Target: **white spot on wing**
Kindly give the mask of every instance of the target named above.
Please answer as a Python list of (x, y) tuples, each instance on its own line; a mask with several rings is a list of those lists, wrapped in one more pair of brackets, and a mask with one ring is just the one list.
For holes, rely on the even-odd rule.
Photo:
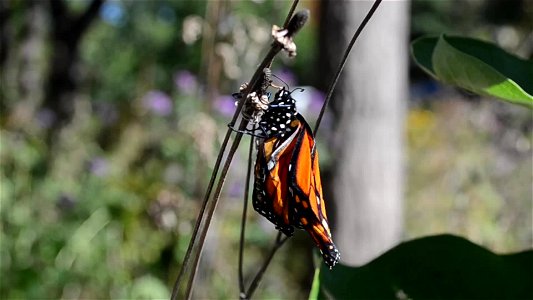
[(328, 224), (325, 219), (323, 221), (322, 219), (322, 224), (324, 228), (325, 228), (328, 233), (330, 232), (330, 230)]

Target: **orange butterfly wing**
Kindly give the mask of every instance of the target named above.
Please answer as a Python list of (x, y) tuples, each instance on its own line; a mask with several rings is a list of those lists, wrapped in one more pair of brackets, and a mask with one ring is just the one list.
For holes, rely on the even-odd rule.
[(255, 178), (253, 196), (252, 195), (254, 209), (264, 216), (275, 225), (280, 230), (290, 237), (294, 231), (289, 213), (289, 166), (293, 151), (297, 141), (298, 130), (294, 130), (292, 134), (288, 135), (283, 139), (275, 137), (270, 138), (265, 141), (259, 146), (255, 169)]
[(340, 255), (336, 247), (333, 242), (327, 218), (326, 210), (323, 197), (318, 159), (318, 152), (316, 149), (315, 141), (309, 126), (300, 115), (297, 120), (301, 123), (301, 128), (296, 147), (293, 156), (290, 169), (290, 176), (294, 179), (290, 180), (291, 186), (289, 189), (293, 195), (293, 201), (291, 201), (293, 213), (293, 218), (295, 226), (305, 229), (310, 235), (321, 252), (326, 264), (331, 267), (338, 262)]
[(275, 227), (287, 235), (292, 235), (294, 230), (293, 226), (305, 229), (310, 235), (321, 252), (326, 264), (331, 267), (336, 264), (340, 256), (338, 251), (332, 240), (327, 218), (323, 197), (318, 160), (318, 154), (311, 129), (301, 115), (297, 115), (296, 119), (289, 125), (292, 129), (291, 133), (283, 138), (271, 137), (260, 144), (255, 169), (255, 177), (253, 197), (254, 209), (277, 226)]

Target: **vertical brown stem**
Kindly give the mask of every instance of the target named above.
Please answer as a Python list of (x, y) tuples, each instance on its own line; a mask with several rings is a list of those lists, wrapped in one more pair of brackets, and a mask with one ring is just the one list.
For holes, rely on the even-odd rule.
[(241, 223), (241, 229), (239, 247), (239, 256), (238, 269), (240, 298), (245, 297), (246, 293), (244, 284), (243, 267), (244, 246), (245, 238), (246, 216), (247, 214), (248, 200), (250, 181), (251, 177), (252, 163), (253, 157), (252, 159), (254, 141), (254, 137), (251, 135), (250, 142), (248, 160), (247, 172), (243, 200), (243, 209)]

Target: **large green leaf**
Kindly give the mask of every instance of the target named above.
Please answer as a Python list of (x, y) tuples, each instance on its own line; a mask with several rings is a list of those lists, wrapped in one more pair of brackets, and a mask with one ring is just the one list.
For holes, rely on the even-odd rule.
[(438, 80), (466, 89), (477, 94), (496, 97), (509, 102), (533, 108), (533, 62), (524, 60), (513, 55), (492, 44), (473, 39), (460, 37), (451, 37), (442, 35), (438, 37), (425, 37), (415, 40), (411, 46), (412, 56), (420, 67)]
[(392, 249), (366, 265), (359, 267), (350, 267), (340, 264), (330, 270), (323, 264), (320, 273), (320, 299), (533, 299), (533, 250), (507, 255), (499, 255), (460, 237), (449, 235), (438, 235), (405, 242)]

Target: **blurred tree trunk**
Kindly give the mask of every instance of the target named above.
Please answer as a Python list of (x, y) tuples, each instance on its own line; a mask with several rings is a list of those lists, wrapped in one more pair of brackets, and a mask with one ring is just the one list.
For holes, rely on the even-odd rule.
[(34, 113), (36, 109), (42, 100), (42, 84), (44, 71), (46, 66), (44, 53), (46, 36), (46, 12), (38, 2), (25, 2), (17, 3), (6, 1), (0, 1), (0, 67), (1, 71), (0, 78), (1, 83), (0, 94), (0, 115), (5, 118), (7, 126), (14, 129), (35, 125)]
[[(409, 1), (384, 1), (360, 36), (353, 49), (331, 103), (334, 127), (332, 156), (335, 160), (327, 180), (330, 198), (330, 211), (334, 218), (334, 239), (341, 252), (341, 259), (345, 264), (358, 265), (366, 263), (399, 242), (402, 234), (403, 224), (403, 131), (404, 117), (407, 98), (408, 71), (408, 23)], [(354, 32), (372, 5), (372, 1), (324, 1), (321, 22), (321, 61), (325, 78), (332, 78), (344, 50)]]
[(74, 15), (69, 11), (68, 6), (63, 0), (49, 0), (49, 7), (51, 19), (51, 60), (46, 87), (46, 91), (43, 106), (55, 113), (57, 122), (53, 127), (53, 131), (61, 127), (63, 123), (67, 123), (71, 118), (73, 111), (73, 94), (77, 87), (78, 79), (78, 75), (75, 69), (78, 59), (78, 48), (84, 34), (87, 30), (94, 19), (96, 18), (104, 0), (92, 0), (87, 6), (86, 10), (78, 15)]
[(0, 1), (0, 68), (2, 68), (7, 58), (9, 36), (8, 27), (9, 22), (11, 15), (11, 9), (6, 1)]

